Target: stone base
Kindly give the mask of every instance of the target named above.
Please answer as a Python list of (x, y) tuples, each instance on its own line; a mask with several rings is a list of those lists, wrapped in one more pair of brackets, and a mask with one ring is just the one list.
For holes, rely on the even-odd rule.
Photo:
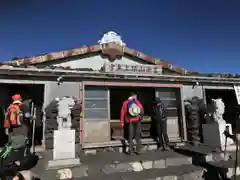
[(54, 142), (53, 155), (53, 159), (68, 159), (75, 158), (75, 130), (63, 129), (59, 130), (54, 130)]
[(47, 169), (57, 169), (62, 168), (73, 167), (77, 166), (81, 164), (79, 159), (77, 158), (73, 158), (75, 159), (68, 159), (56, 160), (48, 161)]
[[(216, 148), (220, 148), (221, 150), (225, 150), (225, 136), (223, 133), (225, 130), (227, 125), (228, 127), (229, 125), (229, 130), (231, 135), (232, 133), (232, 128), (231, 124), (226, 124), (223, 123), (219, 124), (204, 124), (202, 125), (203, 133), (203, 138), (204, 144), (205, 144), (211, 147)], [(227, 143), (226, 145), (229, 146), (235, 142), (231, 141), (233, 140), (229, 138), (227, 139)]]

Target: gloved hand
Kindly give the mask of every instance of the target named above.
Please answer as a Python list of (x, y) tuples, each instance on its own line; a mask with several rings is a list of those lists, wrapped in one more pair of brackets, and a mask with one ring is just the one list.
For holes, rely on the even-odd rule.
[(223, 133), (228, 139), (231, 135), (229, 132), (229, 131), (225, 130)]

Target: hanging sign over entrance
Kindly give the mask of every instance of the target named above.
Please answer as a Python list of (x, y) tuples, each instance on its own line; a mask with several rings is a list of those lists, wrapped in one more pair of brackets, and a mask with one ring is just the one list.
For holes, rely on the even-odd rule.
[(237, 101), (240, 106), (240, 85), (234, 85), (234, 88), (237, 100)]
[(105, 63), (104, 67), (104, 71), (107, 72), (112, 72), (128, 74), (158, 74), (162, 74), (162, 68), (161, 66), (153, 65), (148, 65), (136, 64), (132, 65), (126, 64), (106, 63)]

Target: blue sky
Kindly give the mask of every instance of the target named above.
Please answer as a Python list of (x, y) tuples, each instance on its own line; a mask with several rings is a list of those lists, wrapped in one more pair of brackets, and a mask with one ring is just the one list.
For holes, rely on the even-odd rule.
[(225, 0), (155, 0), (125, 1), (127, 0), (116, 1), (104, 0), (100, 1), (92, 0), (85, 1), (79, 0), (9, 0), (0, 2), (0, 61), (9, 60), (15, 57), (33, 56), (33, 55), (88, 45), (96, 44), (103, 34), (108, 31), (114, 31), (121, 35), (128, 47), (133, 48), (157, 58), (162, 58), (172, 63), (194, 71), (205, 72), (236, 73), (240, 73), (240, 25), (239, 21), (240, 17), (240, 0), (234, 0), (229, 1)]

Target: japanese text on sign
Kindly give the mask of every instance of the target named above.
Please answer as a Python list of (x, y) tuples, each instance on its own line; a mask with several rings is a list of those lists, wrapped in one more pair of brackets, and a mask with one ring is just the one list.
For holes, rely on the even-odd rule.
[(134, 65), (124, 64), (106, 63), (104, 67), (105, 72), (116, 72), (120, 73), (135, 74), (162, 74), (162, 68), (161, 66), (153, 65), (148, 65), (136, 64)]

